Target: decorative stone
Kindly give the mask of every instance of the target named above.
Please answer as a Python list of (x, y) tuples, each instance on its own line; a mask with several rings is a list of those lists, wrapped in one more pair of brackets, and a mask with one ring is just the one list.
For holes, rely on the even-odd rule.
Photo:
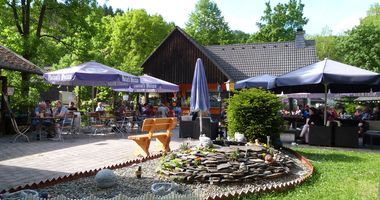
[(117, 180), (116, 176), (112, 170), (108, 169), (102, 169), (97, 173), (95, 177), (95, 181), (98, 187), (101, 188), (108, 188), (113, 186), (116, 184), (116, 180)]
[(232, 165), (229, 163), (224, 163), (226, 164), (221, 164), (217, 165), (217, 169), (219, 170), (231, 167)]
[(162, 196), (166, 195), (172, 192), (177, 192), (178, 190), (178, 185), (174, 183), (153, 183), (151, 187), (152, 192), (157, 195)]
[(200, 138), (199, 136), (200, 146), (207, 147), (212, 146), (213, 142), (212, 142), (211, 138), (205, 136), (201, 136)]
[(272, 155), (268, 154), (266, 155), (265, 156), (265, 161), (269, 163), (270, 163), (274, 160), (273, 159)]
[(244, 134), (238, 133), (240, 132), (235, 132), (235, 141), (239, 142), (244, 143), (246, 142), (246, 138), (245, 138)]
[(254, 163), (262, 163), (265, 161), (261, 159), (251, 159), (248, 161), (250, 161)]
[(240, 162), (239, 170), (242, 171), (246, 171), (247, 169), (247, 168), (244, 162), (242, 162), (241, 164)]

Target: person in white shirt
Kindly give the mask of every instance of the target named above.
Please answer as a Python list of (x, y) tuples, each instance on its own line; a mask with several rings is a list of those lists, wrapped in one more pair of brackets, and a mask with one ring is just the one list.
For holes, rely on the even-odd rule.
[(164, 118), (168, 116), (169, 108), (163, 104), (161, 102), (160, 105), (157, 110), (160, 117)]
[(104, 106), (103, 108), (102, 102), (98, 102), (97, 106), (95, 111), (104, 111)]

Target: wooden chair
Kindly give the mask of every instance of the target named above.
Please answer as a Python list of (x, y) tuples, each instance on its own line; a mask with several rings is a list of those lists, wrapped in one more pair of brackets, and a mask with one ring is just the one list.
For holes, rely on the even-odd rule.
[[(146, 134), (129, 136), (128, 139), (135, 141), (138, 146), (135, 153), (137, 155), (149, 156), (149, 150), (150, 142), (153, 137), (157, 139), (160, 150), (167, 152), (171, 150), (169, 146), (172, 133), (170, 132), (176, 127), (177, 119), (173, 117), (174, 118), (148, 118), (144, 120), (141, 130), (144, 132), (149, 132)], [(157, 133), (157, 131), (167, 131), (163, 132)]]
[[(72, 112), (68, 112), (66, 113), (65, 114), (64, 119), (63, 119), (61, 124), (60, 124), (62, 131), (66, 131), (67, 134), (74, 135), (76, 131), (75, 126), (75, 119), (77, 116)], [(63, 137), (60, 135), (61, 140), (63, 141)]]
[(101, 116), (101, 112), (90, 112), (89, 115), (90, 125), (93, 130), (93, 133), (95, 136), (99, 129), (100, 130), (104, 130), (106, 127), (105, 123), (102, 122), (100, 118)]
[(11, 108), (8, 100), (8, 96), (4, 95), (1, 96), (3, 96), (6, 107), (7, 107), (11, 122), (14, 130), (16, 134), (15, 138), (14, 138), (13, 142), (16, 142), (19, 137), (23, 137), (28, 141), (26, 142), (30, 142), (29, 139), (29, 138), (26, 134), (29, 130), (30, 126), (26, 126), (22, 128), (19, 127), (15, 118), (15, 116), (13, 112), (12, 113)]

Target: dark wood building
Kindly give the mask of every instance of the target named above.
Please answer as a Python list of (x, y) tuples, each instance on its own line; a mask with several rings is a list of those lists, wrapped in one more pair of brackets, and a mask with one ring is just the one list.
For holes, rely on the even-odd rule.
[(182, 30), (176, 26), (173, 31), (168, 35), (158, 47), (145, 61), (142, 65), (144, 73), (176, 84), (180, 84), (180, 94), (183, 96), (189, 96), (195, 65), (197, 58), (201, 58), (204, 65), (211, 96), (216, 95), (218, 82), (222, 85), (223, 91), (226, 89), (223, 83), (229, 80), (233, 83), (240, 80), (251, 77), (264, 74), (276, 75), (277, 76), (291, 71), (318, 61), (317, 59), (314, 41), (304, 39), (304, 32), (298, 32), (294, 41), (288, 42), (245, 44), (203, 46), (198, 43)]

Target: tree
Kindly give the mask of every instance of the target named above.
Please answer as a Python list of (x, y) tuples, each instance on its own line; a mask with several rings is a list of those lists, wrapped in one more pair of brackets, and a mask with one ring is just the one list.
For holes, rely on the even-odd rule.
[(174, 25), (170, 23), (166, 23), (163, 19), (161, 15), (148, 15), (146, 11), (141, 9), (136, 10), (131, 10), (126, 12), (122, 15), (117, 15), (113, 17), (108, 16), (103, 18), (101, 24), (97, 24), (98, 31), (98, 35), (93, 38), (94, 48), (90, 53), (98, 60), (104, 63), (130, 73), (136, 74), (140, 74), (142, 70), (140, 66), (143, 62), (162, 41), (174, 27)]
[(303, 12), (304, 4), (301, 3), (301, 0), (298, 1), (294, 0), (289, 0), (289, 2), (285, 4), (279, 3), (272, 10), (269, 0), (266, 4), (266, 8), (264, 12), (264, 16), (261, 17), (261, 22), (258, 22), (257, 25), (259, 27), (259, 31), (251, 37), (250, 42), (268, 42), (289, 41), (294, 40), (295, 36), (296, 29), (302, 29), (304, 25), (306, 25), (308, 21), (307, 17), (303, 17)]
[[(82, 43), (78, 43), (79, 40), (92, 36), (91, 27), (87, 25), (86, 21), (90, 15), (98, 15), (91, 20), (100, 20), (102, 13), (95, 0), (68, 0), (64, 1), (46, 0), (0, 0), (0, 7), (2, 12), (0, 12), (0, 43), (10, 48), (29, 60), (40, 66), (50, 66), (54, 63), (58, 62), (62, 56), (69, 52), (78, 51), (86, 52), (86, 42)], [(13, 99), (21, 102), (13, 102), (17, 105), (29, 105), (21, 101), (28, 99), (38, 101), (34, 94), (40, 92), (42, 83), (41, 79), (36, 79), (32, 77), (33, 83), (29, 84), (30, 75), (26, 73), (10, 72), (6, 72), (9, 81), (16, 88), (14, 97)]]
[(363, 20), (362, 18), (361, 23), (370, 23), (374, 24), (378, 26), (380, 26), (380, 4), (378, 3), (374, 3), (376, 4), (371, 5), (368, 11), (367, 10), (367, 15)]
[(338, 46), (340, 56), (344, 59), (345, 63), (364, 68), (373, 71), (380, 72), (380, 26), (377, 26), (374, 24), (361, 23), (361, 24), (355, 27), (350, 31), (349, 31), (345, 37), (341, 37), (339, 43), (339, 48)]
[(314, 39), (316, 43), (316, 46), (317, 56), (319, 60), (323, 60), (325, 58), (329, 58), (333, 60), (339, 61), (343, 61), (343, 59), (338, 53), (338, 42), (339, 37), (337, 36), (332, 35), (332, 31), (329, 27), (325, 26), (327, 27), (323, 28), (322, 33), (319, 35), (313, 36), (312, 39)]
[(224, 18), (221, 14), (221, 12), (217, 6), (217, 4), (209, 0), (199, 0), (195, 7), (195, 10), (191, 13), (185, 29), (187, 33), (193, 37), (198, 42), (203, 45), (209, 45), (224, 44), (228, 43), (231, 35), (230, 29), (227, 23)]
[(350, 31), (346, 32), (346, 36), (339, 38), (338, 45), (338, 50), (339, 56), (343, 57), (344, 62), (349, 64), (367, 69), (373, 71), (380, 72), (380, 5), (377, 3), (372, 5), (369, 9), (365, 18), (361, 19), (360, 24), (356, 26)]
[(244, 32), (239, 30), (234, 30), (231, 32), (231, 36), (229, 40), (229, 44), (242, 44), (247, 43), (248, 39), (249, 41), (250, 35), (250, 34)]

